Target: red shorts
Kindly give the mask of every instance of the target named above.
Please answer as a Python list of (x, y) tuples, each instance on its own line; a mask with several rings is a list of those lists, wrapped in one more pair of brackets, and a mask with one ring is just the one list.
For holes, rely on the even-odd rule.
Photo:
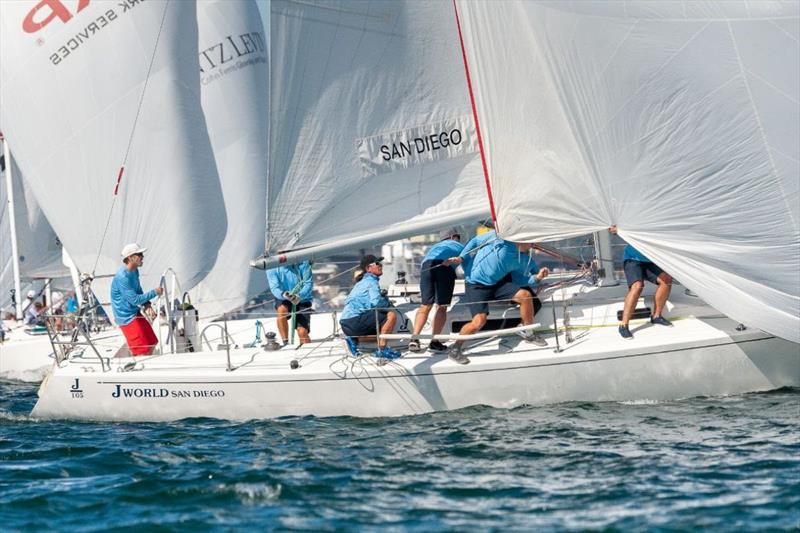
[(130, 351), (132, 355), (146, 355), (151, 353), (154, 346), (158, 344), (158, 340), (150, 324), (145, 317), (139, 315), (126, 325), (120, 327), (126, 339)]

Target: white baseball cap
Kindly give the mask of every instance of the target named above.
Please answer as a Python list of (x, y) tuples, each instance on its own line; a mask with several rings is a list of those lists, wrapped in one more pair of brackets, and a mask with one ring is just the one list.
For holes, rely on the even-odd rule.
[(36, 297), (36, 292), (33, 290), (29, 290), (27, 293), (27, 297), (32, 299)]
[(141, 246), (137, 243), (129, 243), (124, 246), (121, 252), (122, 259), (124, 259), (138, 253), (144, 253), (147, 249)]

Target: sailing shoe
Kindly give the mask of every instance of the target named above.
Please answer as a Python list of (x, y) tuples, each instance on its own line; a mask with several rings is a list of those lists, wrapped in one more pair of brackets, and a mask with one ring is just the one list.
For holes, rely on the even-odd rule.
[(444, 344), (438, 340), (432, 340), (427, 348), (431, 351), (441, 353), (448, 352), (448, 347)]
[(672, 326), (673, 324), (668, 320), (661, 316), (657, 316), (659, 317), (651, 317), (650, 322), (653, 324), (665, 326)]
[(522, 336), (526, 342), (534, 344), (538, 346), (543, 346), (541, 347), (547, 346), (547, 341), (539, 334), (535, 332), (528, 332)]
[(624, 339), (629, 339), (627, 340), (633, 339), (633, 336), (628, 326), (624, 325), (620, 325), (618, 329), (620, 334)]
[(385, 348), (379, 349), (374, 350), (374, 357), (382, 359), (393, 360), (402, 357), (402, 355), (400, 352), (393, 349), (388, 346), (383, 347)]
[(464, 354), (463, 354), (461, 346), (458, 344), (453, 344), (448, 351), (448, 358), (458, 364), (465, 365), (470, 363), (469, 358)]
[(361, 355), (361, 353), (358, 347), (358, 340), (352, 337), (346, 336), (344, 338), (346, 346), (349, 352), (353, 357), (357, 357)]
[(422, 351), (422, 349), (419, 340), (415, 339), (411, 339), (408, 345), (408, 347), (409, 351), (414, 352), (418, 352)]

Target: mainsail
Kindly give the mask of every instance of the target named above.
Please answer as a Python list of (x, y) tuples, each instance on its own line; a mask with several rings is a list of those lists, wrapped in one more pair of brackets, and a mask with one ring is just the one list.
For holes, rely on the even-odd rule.
[(488, 211), (473, 125), (451, 7), (447, 3), (411, 0), (398, 2), (312, 1), (297, 2), (276, 0), (271, 3), (270, 157), (267, 249), (270, 254), (300, 249), (291, 260), (322, 255), (344, 248), (356, 248), (484, 216)]
[[(28, 185), (80, 270), (109, 276), (122, 264), (118, 253), (126, 242), (136, 241), (147, 247), (142, 285), (153, 286), (167, 266), (175, 269), (184, 288), (191, 288), (211, 270), (227, 227), (221, 188), (201, 107), (196, 9), (193, 2), (171, 1), (72, 2), (27, 0), (0, 3), (0, 72), (2, 76), (0, 120)], [(95, 281), (95, 292), (105, 301), (108, 291)]]
[(530, 1), (486, 2), (458, 1), (458, 9), (500, 235), (515, 241), (550, 240), (596, 231), (616, 223), (623, 237), (717, 309), (741, 322), (800, 343), (800, 59), (800, 5), (796, 2), (676, 2), (670, 1), (568, 2)]
[(192, 298), (205, 316), (217, 315), (242, 305), (251, 297), (266, 289), (266, 283), (263, 274), (248, 267), (249, 260), (263, 251), (266, 224), (268, 113), (268, 38), (265, 34), (257, 6), (253, 0), (206, 0), (198, 3), (199, 57), (203, 110), (221, 183), (228, 221), (227, 233), (211, 272), (192, 292)]

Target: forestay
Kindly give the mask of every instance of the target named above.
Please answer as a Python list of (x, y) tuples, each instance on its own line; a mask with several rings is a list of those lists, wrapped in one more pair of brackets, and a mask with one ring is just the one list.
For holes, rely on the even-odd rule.
[(227, 232), (211, 272), (192, 292), (193, 300), (205, 316), (217, 315), (246, 303), (249, 298), (264, 290), (266, 284), (263, 274), (248, 267), (249, 260), (263, 252), (266, 223), (268, 96), (268, 37), (264, 32), (258, 8), (253, 0), (206, 0), (198, 3), (199, 57), (203, 109), (220, 179), (228, 221)]
[[(136, 241), (147, 247), (141, 283), (151, 288), (168, 265), (176, 270), (185, 289), (193, 286), (210, 271), (227, 228), (221, 189), (201, 108), (196, 8), (193, 2), (82, 2), (24, 0), (0, 3), (0, 73), (2, 77), (0, 120), (27, 182), (52, 225), (81, 271), (93, 271), (99, 251), (96, 274), (113, 274), (121, 263), (119, 252), (126, 242)], [(126, 161), (116, 206), (108, 219), (122, 161)], [(102, 300), (108, 299), (107, 279), (95, 281), (95, 290)], [(108, 232), (103, 240), (107, 220)]]
[(323, 1), (297, 2), (278, 0), (271, 2), (271, 25), (270, 158), (267, 249), (271, 253), (305, 248), (307, 258), (348, 247), (357, 248), (485, 215), (488, 205), (477, 155), (477, 145), (451, 6), (442, 2), (405, 1), (395, 2)]
[(676, 2), (672, 1), (578, 2), (461, 2), (458, 6), (500, 234), (514, 241), (549, 240), (595, 231), (617, 223), (623, 237), (717, 309), (742, 322), (796, 342), (800, 341), (800, 197), (800, 88), (800, 5), (796, 2)]

